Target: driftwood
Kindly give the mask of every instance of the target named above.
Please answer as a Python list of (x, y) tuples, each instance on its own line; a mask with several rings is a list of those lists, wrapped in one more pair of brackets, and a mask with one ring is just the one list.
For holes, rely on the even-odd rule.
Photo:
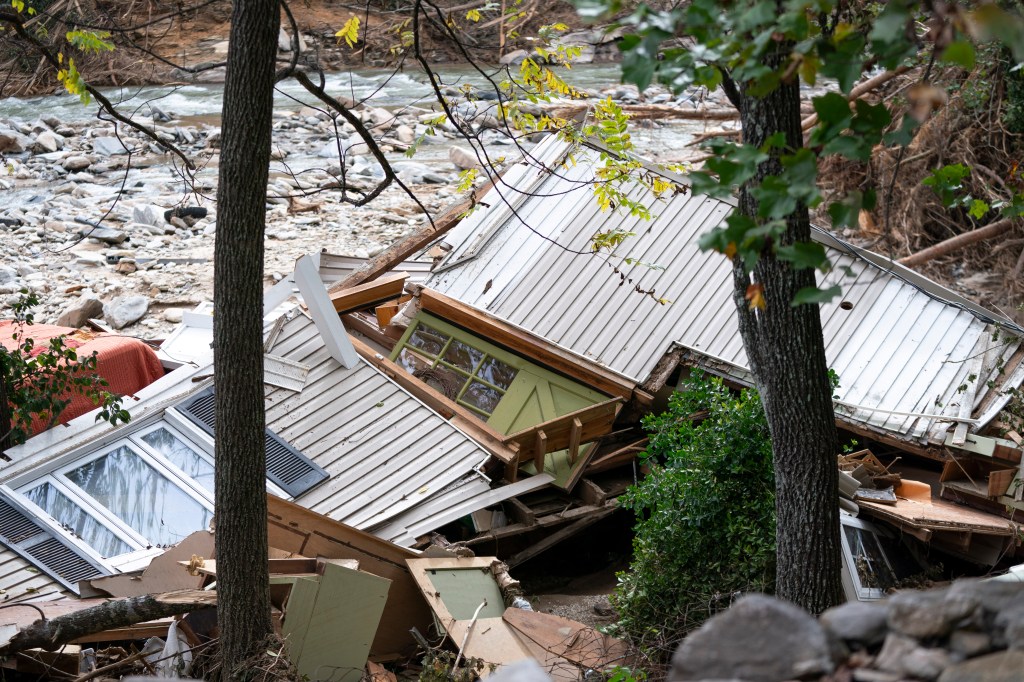
[(1017, 218), (1006, 218), (978, 229), (955, 236), (916, 253), (899, 260), (900, 264), (909, 267), (917, 266), (953, 252), (976, 242), (1002, 235), (1021, 223)]
[(181, 590), (162, 594), (141, 596), (106, 602), (48, 620), (38, 620), (16, 634), (4, 645), (0, 647), (0, 657), (35, 647), (51, 652), (74, 640), (108, 630), (125, 627), (189, 612), (201, 608), (216, 605), (216, 592), (200, 590)]
[(463, 214), (479, 201), (492, 187), (492, 183), (485, 183), (481, 188), (475, 191), (472, 197), (461, 202), (450, 208), (433, 224), (420, 229), (401, 239), (342, 279), (329, 287), (328, 292), (333, 293), (371, 280), (409, 258), (446, 233), (461, 221)]
[[(711, 109), (694, 109), (678, 106), (659, 104), (638, 104), (636, 105), (622, 105), (620, 109), (634, 120), (652, 119), (657, 120), (699, 120), (710, 121), (735, 120), (739, 118), (739, 111), (726, 107)], [(562, 118), (570, 119), (580, 116), (590, 109), (594, 105), (585, 103), (561, 104), (545, 108), (554, 116)]]
[[(902, 66), (894, 70), (888, 70), (868, 80), (853, 88), (847, 97), (848, 101), (852, 102), (887, 82), (909, 70), (908, 66)], [(807, 131), (818, 122), (817, 114), (813, 114), (802, 120), (801, 127), (802, 131)]]

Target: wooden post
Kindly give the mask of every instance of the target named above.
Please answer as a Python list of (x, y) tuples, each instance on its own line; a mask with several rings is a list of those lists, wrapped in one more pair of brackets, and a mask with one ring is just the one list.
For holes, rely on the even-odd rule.
[(541, 473), (544, 468), (544, 458), (546, 453), (547, 437), (543, 430), (538, 430), (536, 433), (535, 449), (534, 458), (534, 463), (537, 473)]

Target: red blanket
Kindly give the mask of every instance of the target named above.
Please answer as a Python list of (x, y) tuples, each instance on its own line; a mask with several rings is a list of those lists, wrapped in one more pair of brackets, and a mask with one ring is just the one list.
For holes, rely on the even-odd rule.
[[(38, 324), (20, 327), (11, 321), (2, 321), (0, 325), (0, 344), (9, 349), (17, 347), (12, 335), (20, 331), (35, 341), (34, 355), (49, 347), (49, 340), (60, 335), (66, 335), (65, 345), (76, 350), (80, 358), (84, 358), (97, 351), (97, 374), (109, 383), (107, 390), (118, 395), (132, 395), (165, 374), (155, 351), (138, 339), (112, 334), (95, 333), (52, 325)], [(87, 396), (76, 395), (60, 417), (59, 423), (64, 423), (97, 407)], [(33, 425), (33, 432), (37, 433), (45, 428), (46, 422), (38, 419)]]

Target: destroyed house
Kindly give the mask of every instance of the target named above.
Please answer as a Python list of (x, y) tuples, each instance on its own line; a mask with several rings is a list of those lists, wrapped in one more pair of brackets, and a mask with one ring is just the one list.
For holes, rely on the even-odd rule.
[[(684, 191), (659, 198), (636, 185), (627, 192), (650, 209), (650, 221), (600, 209), (592, 192), (597, 152), (589, 147), (572, 149), (552, 135), (504, 175), (473, 212), (448, 231), (426, 229), (369, 263), (322, 254), (300, 259), (295, 274), (265, 293), (265, 403), (267, 412), (268, 492), (407, 548), (424, 545), (428, 533), (465, 518), (477, 534), (467, 544), (503, 541), (509, 565), (521, 563), (608, 514), (631, 475), (605, 488), (595, 478), (633, 460), (646, 443), (637, 418), (655, 408), (686, 367), (703, 367), (740, 386), (752, 383), (735, 320), (729, 262), (696, 246), (699, 235), (721, 223), (733, 205)], [(114, 429), (85, 417), (11, 450), (12, 461), (0, 467), (0, 495), (19, 521), (0, 528), (8, 559), (0, 568), (0, 587), (21, 595), (57, 595), (87, 573), (135, 571), (163, 547), (208, 524), (212, 513), (213, 406), (209, 316), (197, 315), (165, 342), (160, 354), (181, 367), (137, 394), (131, 423)], [(946, 461), (950, 448), (973, 449), (988, 457), (1014, 449), (980, 434), (1024, 380), (1020, 327), (882, 257), (815, 230), (835, 266), (819, 282), (842, 286), (843, 296), (821, 307), (828, 363), (839, 375), (835, 414), (841, 428), (911, 453)], [(944, 540), (970, 557), (981, 537), (988, 555), (1005, 553), (1017, 538), (1016, 525), (987, 513), (969, 518), (964, 541), (954, 512), (915, 499), (877, 519), (926, 542)], [(851, 567), (879, 542), (872, 526), (848, 522), (844, 538), (851, 595), (875, 598), (879, 588), (858, 582)], [(593, 236), (613, 229), (630, 233), (609, 252), (592, 249)], [(436, 262), (403, 260), (432, 244)], [(161, 508), (176, 511), (181, 528), (164, 525)], [(525, 548), (506, 541), (527, 533), (536, 541)]]

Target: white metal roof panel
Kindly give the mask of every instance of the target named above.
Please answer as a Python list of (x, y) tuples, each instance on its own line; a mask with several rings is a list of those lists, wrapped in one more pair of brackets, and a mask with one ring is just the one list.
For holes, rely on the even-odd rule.
[[(26, 601), (41, 601), (62, 598), (63, 587), (58, 583), (21, 556), (0, 543), (0, 602), (5, 604)], [(0, 611), (0, 624), (4, 623), (2, 611)]]
[[(649, 221), (611, 211), (602, 212), (592, 193), (596, 153), (591, 150), (569, 152), (569, 146), (552, 136), (533, 151), (531, 159), (482, 200), (490, 207), (471, 215), (445, 239), (453, 248), (425, 285), (527, 330), (637, 382), (645, 380), (663, 354), (675, 344), (750, 379), (733, 303), (730, 263), (718, 254), (700, 252), (697, 237), (720, 224), (734, 208), (729, 202), (683, 193), (660, 199), (636, 186), (628, 192), (647, 206), (654, 217)], [(1021, 377), (999, 377), (995, 368), (1020, 349), (1020, 328), (883, 257), (852, 246), (817, 230), (814, 238), (825, 245), (835, 269), (821, 280), (823, 285), (841, 284), (844, 296), (820, 308), (827, 358), (840, 377), (839, 401), (861, 408), (840, 407), (840, 417), (907, 438), (941, 437), (958, 413), (972, 363), (979, 352), (987, 358), (973, 398), (979, 405), (990, 390), (988, 379), (996, 381), (996, 390), (1020, 383)], [(613, 229), (634, 232), (611, 252), (592, 253), (593, 235)], [(999, 326), (1005, 330), (1000, 341), (990, 341)]]
[(363, 360), (348, 371), (330, 356), (313, 321), (301, 313), (295, 313), (285, 323), (270, 352), (311, 367), (301, 392), (268, 386), (265, 396), (267, 426), (331, 474), (327, 481), (298, 498), (296, 503), (361, 529), (380, 524), (405, 511), (415, 515), (414, 507), (483, 464), (489, 456), (479, 445)]

